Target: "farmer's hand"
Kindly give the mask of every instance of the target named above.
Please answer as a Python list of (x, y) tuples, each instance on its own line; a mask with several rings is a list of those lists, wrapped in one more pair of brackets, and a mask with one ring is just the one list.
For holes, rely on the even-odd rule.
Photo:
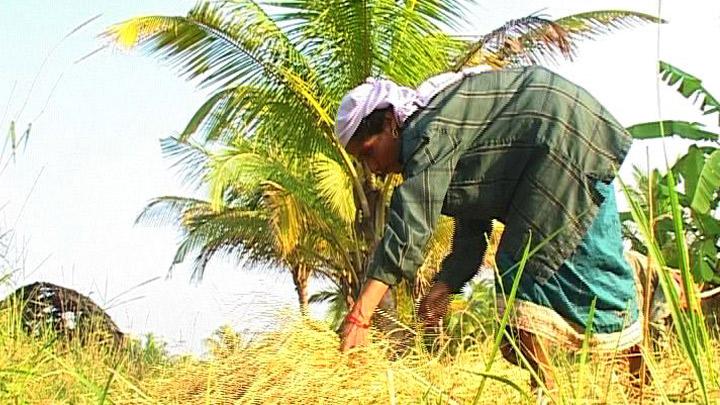
[(450, 287), (444, 282), (436, 281), (431, 287), (427, 294), (420, 301), (418, 309), (418, 314), (422, 325), (426, 328), (433, 328), (438, 327), (440, 323), (446, 315), (448, 309), (450, 298)]
[(368, 340), (368, 330), (371, 317), (381, 299), (388, 290), (389, 286), (377, 280), (371, 279), (363, 286), (361, 293), (347, 317), (343, 326), (341, 337), (341, 344), (340, 349), (344, 352), (354, 347), (358, 347), (366, 345)]
[(359, 317), (351, 312), (349, 316), (353, 316), (352, 321), (348, 318), (345, 320), (342, 331), (341, 339), (341, 351), (344, 352), (355, 347), (361, 347), (367, 345), (368, 337), (369, 320)]

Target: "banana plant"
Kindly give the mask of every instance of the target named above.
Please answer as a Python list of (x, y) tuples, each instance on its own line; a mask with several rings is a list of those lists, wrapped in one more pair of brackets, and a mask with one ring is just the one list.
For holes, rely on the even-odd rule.
[[(690, 146), (687, 153), (678, 159), (670, 169), (681, 182), (681, 187), (677, 189), (678, 200), (682, 208), (686, 241), (689, 245), (690, 261), (694, 280), (699, 283), (720, 284), (720, 171), (720, 134), (705, 129), (702, 124), (683, 121), (668, 120), (657, 122), (648, 122), (631, 126), (627, 130), (637, 139), (651, 139), (672, 136), (705, 143)], [(652, 184), (655, 224), (655, 230), (659, 244), (669, 265), (679, 269), (681, 256), (675, 247), (671, 213), (670, 193), (667, 187), (667, 176), (655, 171), (649, 178), (636, 169), (636, 182), (643, 188), (634, 194), (646, 210), (649, 206), (647, 184)], [(700, 79), (668, 63), (660, 61), (659, 68), (661, 79), (670, 86), (675, 86), (678, 92), (698, 105), (703, 115), (717, 114), (720, 122), (720, 103), (702, 84)], [(631, 224), (626, 223), (626, 235), (637, 249), (644, 250), (643, 246), (631, 228)], [(621, 214), (624, 220), (630, 220), (630, 212)]]

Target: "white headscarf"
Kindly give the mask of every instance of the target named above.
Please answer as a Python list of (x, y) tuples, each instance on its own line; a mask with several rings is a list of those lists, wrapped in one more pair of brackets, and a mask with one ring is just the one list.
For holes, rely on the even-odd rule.
[(397, 123), (402, 125), (407, 118), (419, 108), (426, 106), (435, 95), (445, 88), (467, 77), (490, 69), (486, 66), (479, 66), (465, 69), (459, 72), (447, 72), (432, 77), (421, 84), (416, 90), (398, 85), (390, 80), (369, 78), (362, 84), (349, 91), (343, 98), (337, 114), (335, 133), (342, 145), (346, 146), (350, 139), (357, 129), (362, 119), (366, 117), (375, 110), (392, 106)]

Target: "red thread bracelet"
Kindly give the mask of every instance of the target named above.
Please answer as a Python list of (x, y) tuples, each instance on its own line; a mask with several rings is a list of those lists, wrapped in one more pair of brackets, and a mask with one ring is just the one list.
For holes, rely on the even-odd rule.
[(350, 313), (346, 316), (346, 321), (352, 324), (361, 328), (367, 329), (370, 327), (370, 323), (362, 323), (360, 320)]

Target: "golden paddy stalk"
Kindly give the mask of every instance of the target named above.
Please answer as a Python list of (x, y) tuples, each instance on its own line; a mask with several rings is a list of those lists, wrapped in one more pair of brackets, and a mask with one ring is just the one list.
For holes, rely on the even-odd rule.
[[(203, 404), (258, 403), (343, 403), (417, 403), (440, 404), (471, 403), (476, 395), (479, 382), (484, 377), (488, 380), (477, 403), (532, 403), (528, 373), (499, 359), (487, 369), (493, 343), (490, 339), (478, 338), (468, 348), (462, 347), (452, 356), (446, 353), (434, 355), (423, 349), (419, 340), (405, 355), (397, 356), (397, 346), (377, 334), (369, 347), (343, 354), (338, 351), (338, 338), (326, 323), (281, 315), (285, 320), (280, 329), (247, 341), (228, 328), (220, 330), (208, 344), (209, 354), (203, 358), (189, 356), (165, 357), (162, 361), (152, 360), (141, 351), (125, 348), (117, 350), (98, 345), (81, 346), (55, 339), (50, 333), (40, 338), (31, 338), (11, 327), (16, 321), (13, 311), (3, 310), (0, 337), (0, 402), (29, 403)], [(628, 388), (628, 377), (621, 366), (611, 358), (592, 358), (587, 364), (575, 360), (576, 353), (554, 353), (553, 365), (563, 391), (562, 397), (566, 403), (637, 403), (636, 393)], [(660, 353), (645, 353), (650, 357), (655, 381), (644, 390), (647, 403), (673, 401), (695, 402), (704, 400), (689, 364), (676, 342), (672, 340)], [(720, 400), (717, 386), (709, 390), (711, 402)], [(713, 341), (712, 351), (717, 354), (718, 344)]]

